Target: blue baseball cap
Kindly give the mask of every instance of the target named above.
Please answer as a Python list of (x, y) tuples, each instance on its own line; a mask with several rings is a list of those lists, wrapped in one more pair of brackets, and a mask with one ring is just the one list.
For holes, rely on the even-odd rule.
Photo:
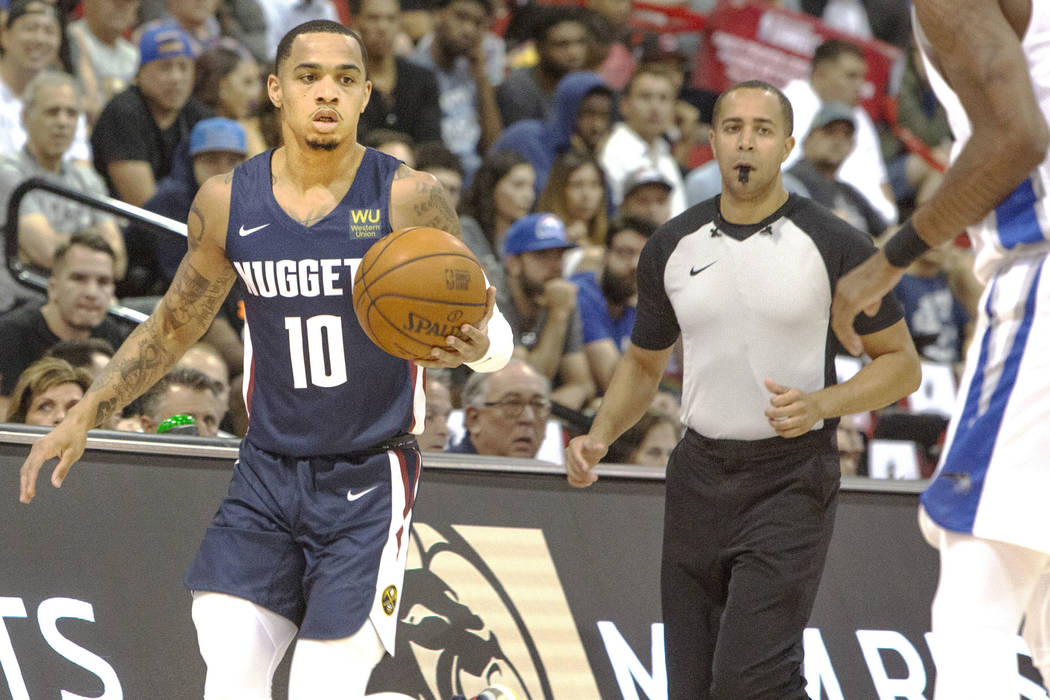
[(518, 255), (522, 253), (558, 248), (571, 248), (576, 246), (568, 238), (564, 224), (555, 214), (543, 212), (529, 215), (518, 220), (509, 227), (505, 235), (503, 246), (505, 255)]
[(228, 118), (215, 117), (199, 121), (193, 128), (190, 134), (189, 153), (191, 157), (203, 152), (211, 152), (220, 151), (247, 154), (245, 129), (237, 122)]
[(139, 41), (140, 68), (151, 62), (156, 60), (177, 57), (183, 57), (195, 58), (195, 52), (192, 39), (179, 27), (168, 25), (162, 25), (148, 29), (142, 34)]

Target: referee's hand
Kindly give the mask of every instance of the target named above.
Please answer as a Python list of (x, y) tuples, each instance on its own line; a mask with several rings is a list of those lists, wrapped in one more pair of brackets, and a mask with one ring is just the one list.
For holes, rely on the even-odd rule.
[(568, 482), (575, 487), (581, 488), (589, 486), (596, 481), (598, 477), (593, 470), (598, 461), (606, 455), (608, 447), (588, 434), (571, 439), (566, 452), (566, 465)]

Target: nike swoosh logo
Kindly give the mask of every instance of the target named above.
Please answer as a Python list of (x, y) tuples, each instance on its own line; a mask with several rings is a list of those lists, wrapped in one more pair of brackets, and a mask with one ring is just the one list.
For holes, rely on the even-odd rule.
[(717, 262), (717, 260), (698, 269), (691, 267), (690, 272), (690, 276), (695, 276), (699, 274)]
[(242, 225), (239, 230), (239, 235), (243, 237), (249, 235), (270, 225), (271, 224), (267, 223), (262, 225), (247, 229)]
[(373, 487), (366, 489), (355, 494), (352, 491), (348, 490), (347, 496), (347, 500), (351, 502), (355, 501), (359, 499), (377, 488), (377, 486), (373, 486)]

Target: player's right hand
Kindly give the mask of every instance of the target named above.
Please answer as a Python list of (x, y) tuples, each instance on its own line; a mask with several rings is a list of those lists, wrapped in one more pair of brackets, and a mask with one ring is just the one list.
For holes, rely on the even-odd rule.
[(566, 451), (566, 465), (568, 482), (575, 487), (582, 488), (593, 484), (598, 478), (594, 470), (595, 465), (609, 451), (605, 444), (593, 438), (589, 434), (576, 437), (571, 440)]
[(60, 487), (73, 464), (82, 456), (86, 445), (87, 431), (74, 420), (67, 418), (49, 433), (36, 440), (21, 469), (20, 476), (21, 481), (20, 498), (21, 503), (29, 503), (35, 495), (38, 474), (46, 461), (57, 457), (59, 461), (51, 476), (51, 482), (54, 487)]

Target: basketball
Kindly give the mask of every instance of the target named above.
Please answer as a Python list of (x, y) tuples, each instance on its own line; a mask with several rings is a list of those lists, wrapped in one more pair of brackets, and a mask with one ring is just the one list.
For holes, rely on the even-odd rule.
[(433, 346), (445, 346), (445, 337), (460, 334), (460, 327), (465, 323), (475, 325), (483, 318), (486, 306), (487, 289), (482, 268), (467, 246), (450, 234), (435, 228), (412, 227), (395, 231), (375, 243), (365, 254), (355, 274), (352, 292), (354, 311), (361, 326), (370, 339), (385, 352), (406, 359), (427, 358)]

